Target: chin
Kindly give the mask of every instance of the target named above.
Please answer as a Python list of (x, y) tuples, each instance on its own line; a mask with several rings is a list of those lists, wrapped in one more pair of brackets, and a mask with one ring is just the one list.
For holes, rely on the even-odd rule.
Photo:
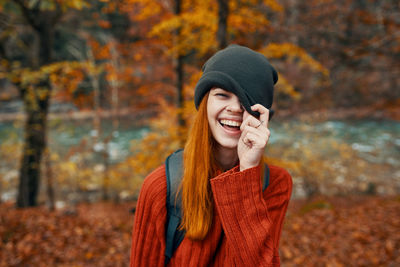
[(217, 138), (216, 143), (221, 147), (227, 149), (237, 149), (238, 141), (239, 140), (229, 140), (228, 138), (228, 140), (224, 138), (222, 141), (220, 138)]

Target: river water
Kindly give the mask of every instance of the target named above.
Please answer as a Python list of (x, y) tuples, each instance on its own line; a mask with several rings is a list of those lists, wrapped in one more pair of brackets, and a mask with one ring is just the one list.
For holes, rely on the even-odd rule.
[[(376, 166), (382, 166), (382, 172), (374, 172), (381, 180), (385, 180), (388, 185), (393, 184), (394, 192), (400, 193), (400, 122), (388, 120), (336, 120), (312, 123), (296, 120), (281, 122), (271, 121), (269, 127), (271, 131), (271, 136), (267, 150), (267, 155), (274, 157), (283, 157), (295, 159), (301, 163), (301, 157), (303, 153), (309, 157), (320, 157), (321, 161), (329, 160), (334, 164), (347, 156), (339, 153), (352, 153), (367, 163)], [(93, 130), (91, 121), (54, 121), (49, 122), (49, 136), (48, 140), (51, 150), (62, 157), (71, 152), (71, 148), (78, 151), (84, 147), (93, 151), (101, 151), (105, 148), (101, 142), (93, 143), (92, 140), (99, 134)], [(109, 154), (112, 162), (119, 162), (131, 154), (131, 141), (140, 139), (150, 132), (149, 128), (135, 126), (135, 123), (125, 119), (121, 122), (117, 131), (112, 131), (111, 121), (103, 120), (101, 136), (113, 136), (109, 145)], [(20, 144), (22, 139), (22, 122), (0, 122), (0, 138), (2, 146), (1, 156), (0, 175), (7, 178), (12, 171), (14, 178), (18, 165), (19, 159), (9, 159), (19, 155), (18, 151), (10, 154), (3, 149), (4, 145), (12, 143)], [(348, 149), (335, 154), (330, 151), (344, 146)], [(369, 173), (368, 168), (365, 169), (366, 175)]]
[(347, 144), (362, 157), (372, 163), (388, 164), (398, 168), (400, 165), (400, 123), (395, 121), (359, 120), (353, 121), (330, 121), (314, 123), (307, 123), (299, 121), (292, 121), (283, 123), (271, 124), (271, 134), (270, 145), (290, 145), (295, 148), (300, 144), (323, 143), (334, 140), (338, 142)]

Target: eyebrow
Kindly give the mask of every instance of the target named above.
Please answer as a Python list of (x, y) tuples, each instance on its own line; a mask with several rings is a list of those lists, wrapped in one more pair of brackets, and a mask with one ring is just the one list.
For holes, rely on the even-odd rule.
[(211, 90), (221, 90), (222, 91), (231, 93), (231, 92), (222, 88), (214, 88)]

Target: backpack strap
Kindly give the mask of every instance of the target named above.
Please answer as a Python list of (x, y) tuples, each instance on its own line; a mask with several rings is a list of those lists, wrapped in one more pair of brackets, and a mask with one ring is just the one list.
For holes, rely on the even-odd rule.
[(263, 186), (262, 191), (264, 192), (269, 185), (270, 181), (270, 171), (268, 166), (265, 162), (264, 164), (264, 175)]
[(167, 193), (167, 213), (166, 236), (165, 266), (167, 265), (173, 254), (182, 241), (184, 237), (185, 233), (183, 230), (179, 230), (178, 228), (182, 218), (181, 198), (181, 194), (175, 195), (178, 191), (183, 173), (183, 148), (175, 152), (169, 156), (166, 160)]
[[(180, 185), (183, 174), (183, 149), (179, 149), (167, 157), (165, 164), (167, 184), (167, 195), (166, 202), (167, 212), (166, 235), (165, 265), (166, 266), (169, 262), (173, 255), (173, 254), (183, 240), (185, 235), (185, 231), (178, 229), (182, 218), (181, 196), (180, 193), (176, 196)], [(263, 191), (268, 187), (270, 179), (270, 173), (268, 165), (265, 164)]]

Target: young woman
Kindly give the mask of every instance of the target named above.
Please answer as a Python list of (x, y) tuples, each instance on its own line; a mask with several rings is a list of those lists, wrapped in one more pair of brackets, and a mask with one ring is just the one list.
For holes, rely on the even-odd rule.
[[(273, 97), (273, 87), (279, 76), (263, 55), (248, 48), (236, 45), (232, 45), (218, 52), (207, 61), (203, 68), (203, 74), (195, 88), (195, 104), (198, 111), (195, 117), (183, 154), (183, 174), (179, 191), (183, 215), (179, 229), (185, 233), (183, 240), (173, 252), (171, 258), (166, 260), (165, 252), (166, 248), (167, 214), (166, 202), (167, 194), (166, 166), (161, 166), (155, 170), (145, 179), (138, 200), (133, 230), (130, 266), (280, 266), (279, 241), (283, 221), (291, 194), (292, 184), (291, 178), (287, 171), (279, 167), (264, 165), (263, 154), (269, 138), (268, 122), (272, 114), (270, 109)], [(267, 188), (263, 190), (264, 179), (269, 179)], [(264, 175), (266, 167), (268, 171), (268, 178)]]

